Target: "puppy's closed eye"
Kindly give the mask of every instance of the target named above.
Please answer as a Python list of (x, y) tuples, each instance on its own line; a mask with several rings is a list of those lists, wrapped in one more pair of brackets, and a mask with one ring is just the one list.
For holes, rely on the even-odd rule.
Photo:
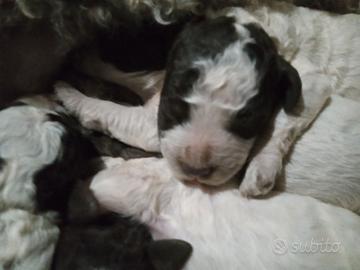
[(162, 107), (160, 108), (161, 112), (159, 115), (158, 123), (159, 125), (159, 130), (164, 131), (168, 130), (172, 128), (177, 125), (181, 125), (189, 119), (190, 113), (190, 107), (188, 103), (187, 103), (179, 97), (167, 97), (160, 101), (164, 103)]
[(178, 97), (170, 97), (172, 98), (168, 98), (167, 101), (169, 105), (169, 117), (174, 121), (181, 122), (182, 118), (183, 118), (185, 113), (189, 110), (189, 104), (185, 102), (185, 101)]
[(250, 111), (241, 111), (237, 113), (231, 118), (231, 119), (228, 125), (228, 130), (238, 136), (242, 138), (249, 139), (256, 136), (258, 133), (259, 127), (259, 123), (254, 123), (256, 119), (257, 118), (255, 113)]
[(255, 62), (256, 63), (255, 65), (258, 70), (260, 66), (261, 66), (265, 59), (265, 53), (263, 49), (257, 44), (255, 43), (249, 43), (245, 45), (244, 49), (249, 57), (251, 61)]
[(263, 132), (268, 126), (269, 119), (271, 115), (271, 107), (268, 107), (263, 104), (259, 103), (260, 104), (248, 104), (248, 106), (234, 114), (228, 123), (227, 127), (229, 131), (242, 138), (249, 139), (257, 136)]

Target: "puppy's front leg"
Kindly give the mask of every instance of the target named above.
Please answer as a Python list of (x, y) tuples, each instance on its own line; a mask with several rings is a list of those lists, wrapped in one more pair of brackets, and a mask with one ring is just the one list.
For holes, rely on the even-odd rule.
[(328, 77), (322, 74), (317, 74), (315, 73), (303, 74), (302, 78), (303, 82), (303, 102), (301, 110), (296, 116), (288, 115), (282, 109), (276, 117), (274, 125), (274, 129), (269, 139), (264, 146), (253, 158), (250, 162), (245, 174), (243, 181), (240, 186), (240, 191), (243, 196), (248, 197), (253, 197), (266, 194), (273, 189), (277, 175), (281, 172), (284, 157), (286, 156), (297, 137), (301, 135), (317, 116), (326, 103), (330, 96), (331, 90)]
[(138, 95), (145, 101), (149, 100), (153, 95), (161, 91), (163, 84), (165, 73), (165, 71), (163, 70), (148, 72), (147, 71), (126, 73), (118, 69), (110, 63), (107, 63), (101, 60), (99, 56), (93, 53), (91, 53), (85, 57), (78, 63), (82, 71), (94, 77), (100, 78), (109, 82), (124, 86), (135, 92)]
[(160, 93), (156, 94), (143, 106), (125, 106), (111, 102), (88, 97), (66, 83), (58, 83), (54, 86), (57, 97), (63, 104), (68, 111), (78, 117), (83, 126), (87, 128), (97, 130), (105, 133), (127, 144), (152, 152), (159, 152), (160, 150), (157, 127), (157, 115)]
[(284, 112), (280, 112), (277, 118), (277, 122), (275, 125), (275, 129), (269, 141), (263, 147), (251, 160), (246, 171), (243, 181), (240, 186), (240, 192), (245, 197), (251, 197), (265, 195), (273, 189), (277, 175), (281, 171), (282, 167), (283, 157), (285, 156), (295, 139), (296, 134), (301, 128), (302, 122), (294, 118), (290, 119)]
[(163, 196), (164, 186), (170, 183), (171, 176), (166, 163), (163, 159), (151, 158), (134, 159), (126, 161), (119, 159), (113, 159), (109, 158), (104, 163), (109, 167), (95, 176), (91, 184), (90, 188), (93, 192), (100, 205), (107, 209), (124, 215), (128, 215), (134, 217), (143, 222), (148, 223), (157, 219), (159, 215), (159, 211), (166, 202), (165, 198), (171, 198), (171, 196)]

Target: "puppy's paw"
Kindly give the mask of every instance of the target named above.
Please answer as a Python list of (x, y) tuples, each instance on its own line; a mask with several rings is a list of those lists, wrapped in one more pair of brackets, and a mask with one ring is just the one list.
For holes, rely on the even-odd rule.
[(56, 99), (59, 101), (63, 104), (65, 108), (72, 112), (76, 110), (77, 107), (83, 98), (84, 96), (83, 94), (74, 88), (70, 85), (66, 83), (61, 81), (62, 82), (57, 82), (54, 86)]
[(270, 157), (265, 158), (260, 156), (254, 158), (249, 165), (246, 171), (243, 181), (240, 186), (240, 192), (242, 196), (247, 197), (254, 197), (268, 194), (273, 188), (275, 184), (276, 178), (278, 173), (281, 169), (282, 157), (273, 157), (273, 159)]

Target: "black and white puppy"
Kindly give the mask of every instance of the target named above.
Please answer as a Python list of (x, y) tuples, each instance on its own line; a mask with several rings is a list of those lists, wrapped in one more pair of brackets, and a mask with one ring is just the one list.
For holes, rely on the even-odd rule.
[[(110, 131), (113, 136), (127, 143), (152, 151), (161, 150), (177, 179), (211, 185), (220, 185), (232, 179), (245, 165), (257, 139), (265, 137), (271, 128), (275, 114), (282, 108), (287, 114), (293, 111), (301, 96), (301, 80), (296, 70), (278, 54), (275, 44), (266, 32), (258, 25), (253, 23), (241, 24), (230, 16), (221, 16), (189, 24), (178, 37), (169, 55), (164, 84), (160, 73), (150, 79), (144, 75), (125, 75), (118, 72), (108, 72), (118, 81), (128, 85), (142, 96), (146, 96), (147, 91), (152, 93), (162, 87), (161, 96), (156, 94), (142, 107), (127, 108), (89, 98), (69, 87), (58, 85), (57, 92), (65, 107), (77, 115), (85, 126), (94, 128), (93, 123), (101, 123), (100, 130)], [(243, 192), (248, 196), (264, 194), (273, 188), (275, 176), (270, 179), (250, 179), (259, 189)], [(127, 83), (132, 76), (137, 85)]]
[(210, 185), (218, 185), (228, 181), (242, 168), (247, 160), (257, 138), (265, 135), (266, 130), (270, 128), (274, 114), (282, 107), (288, 113), (294, 109), (301, 95), (301, 80), (296, 70), (279, 55), (273, 42), (261, 27), (255, 24), (237, 24), (234, 18), (220, 17), (189, 26), (180, 35), (170, 54), (168, 67), (159, 105), (158, 124), (160, 135), (161, 152), (168, 161), (177, 178), (186, 181), (195, 181)]

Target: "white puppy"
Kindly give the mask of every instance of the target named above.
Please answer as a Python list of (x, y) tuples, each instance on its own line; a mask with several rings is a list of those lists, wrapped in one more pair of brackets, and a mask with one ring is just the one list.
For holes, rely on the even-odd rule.
[[(272, 194), (267, 200), (247, 200), (237, 195), (236, 187), (208, 188), (204, 186), (189, 186), (174, 179), (165, 160), (153, 159), (142, 159), (126, 161), (119, 159), (106, 159), (108, 169), (100, 173), (94, 178), (91, 187), (96, 197), (104, 207), (123, 214), (130, 215), (147, 224), (156, 238), (175, 237), (186, 240), (194, 246), (194, 252), (185, 269), (209, 270), (214, 269), (265, 269), (269, 270), (294, 269), (356, 269), (360, 268), (359, 250), (356, 246), (360, 238), (359, 216), (337, 207), (324, 204), (311, 198), (286, 193)], [(360, 192), (358, 165), (359, 167), (360, 145), (356, 144), (360, 134), (360, 124), (357, 119), (360, 103), (333, 95), (330, 105), (296, 144), (289, 163), (286, 167), (286, 190), (310, 195), (335, 204), (360, 212), (359, 196), (350, 196)]]
[(245, 269), (250, 270), (265, 269), (269, 270), (302, 269), (330, 269), (337, 270), (360, 268), (360, 251), (357, 247), (360, 240), (360, 217), (344, 209), (325, 204), (312, 198), (284, 193), (276, 195), (265, 200), (248, 200), (238, 195), (237, 187), (214, 188), (201, 186), (189, 186), (174, 179), (165, 159), (145, 158), (126, 161), (119, 159), (107, 159), (108, 169), (101, 172), (92, 180), (91, 188), (102, 206), (119, 213), (131, 216), (148, 225), (156, 239), (174, 237), (186, 240), (194, 246), (194, 252), (184, 269), (199, 270)]

